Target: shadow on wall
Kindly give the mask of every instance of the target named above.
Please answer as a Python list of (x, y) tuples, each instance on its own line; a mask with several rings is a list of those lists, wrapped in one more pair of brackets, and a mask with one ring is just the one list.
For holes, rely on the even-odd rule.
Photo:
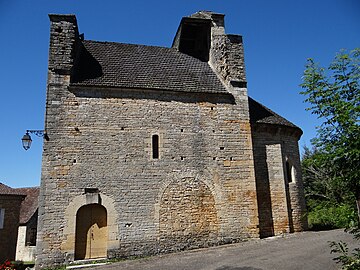
[(269, 169), (266, 160), (266, 150), (265, 146), (255, 148), (257, 149), (254, 152), (254, 162), (255, 170), (256, 186), (258, 206), (260, 236), (262, 238), (274, 236), (273, 211), (272, 206), (270, 188), (270, 181), (268, 173)]
[(219, 94), (221, 93), (214, 94), (210, 94), (204, 95), (204, 93), (200, 93), (176, 92), (176, 94), (170, 90), (166, 90), (162, 91), (149, 89), (145, 92), (140, 90), (132, 89), (125, 91), (126, 90), (119, 91), (115, 91), (112, 89), (106, 89), (92, 88), (83, 89), (72, 85), (69, 89), (76, 97), (83, 98), (101, 98), (108, 99), (106, 98), (129, 99), (143, 99), (156, 100), (160, 101), (169, 102), (176, 101), (186, 103), (192, 103), (207, 102), (215, 104), (236, 104), (235, 99), (233, 95), (229, 93)]
[(94, 79), (102, 76), (103, 72), (102, 68), (100, 64), (91, 54), (84, 46), (83, 44), (79, 44), (79, 52), (75, 61), (75, 65), (76, 65), (73, 69), (73, 73), (71, 78), (72, 82), (82, 82), (82, 81)]

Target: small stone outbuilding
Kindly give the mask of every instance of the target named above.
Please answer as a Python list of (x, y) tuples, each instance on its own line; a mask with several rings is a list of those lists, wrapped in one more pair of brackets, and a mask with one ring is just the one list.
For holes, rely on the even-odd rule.
[(38, 187), (28, 187), (26, 188), (17, 188), (16, 190), (21, 193), (26, 195), (25, 199), (23, 200), (20, 208), (20, 212), (18, 234), (17, 244), (16, 251), (16, 260), (18, 261), (35, 262), (36, 244), (37, 227), (38, 211), (38, 200), (40, 188)]
[(20, 191), (12, 188), (0, 182), (0, 264), (7, 260), (15, 260), (16, 250), (16, 246), (18, 234), (18, 230), (20, 214), (20, 210), (21, 204), (24, 199), (26, 195)]
[(77, 19), (74, 15), (50, 15), (50, 40), (45, 127), (49, 140), (44, 141), (42, 176), (40, 193), (37, 250), (37, 268), (69, 263), (75, 260), (148, 255), (236, 242), (247, 238), (272, 236), (306, 229), (306, 213), (301, 176), (298, 141), (302, 133), (301, 129), (248, 96), (242, 36), (225, 34), (224, 15), (211, 12), (199, 12), (182, 19), (171, 48), (86, 40), (78, 31)]

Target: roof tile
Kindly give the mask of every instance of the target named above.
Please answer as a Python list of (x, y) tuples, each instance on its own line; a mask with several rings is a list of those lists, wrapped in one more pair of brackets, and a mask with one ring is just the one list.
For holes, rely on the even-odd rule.
[(26, 195), (25, 199), (22, 202), (20, 210), (20, 224), (24, 224), (27, 223), (34, 214), (38, 208), (38, 201), (40, 188), (38, 187), (29, 187), (27, 188), (17, 188), (16, 190)]
[(16, 189), (10, 187), (2, 183), (0, 183), (0, 195), (14, 195), (25, 196), (27, 195), (23, 193), (23, 192)]
[(107, 42), (87, 41), (83, 41), (83, 47), (80, 53), (78, 65), (75, 68), (72, 85), (83, 86), (115, 87), (124, 88), (136, 88), (140, 89), (144, 88), (186, 92), (227, 93), (229, 93), (208, 64), (193, 57), (180, 52), (173, 48)]
[(250, 122), (252, 123), (267, 124), (280, 125), (299, 129), (300, 131), (300, 128), (271, 110), (253, 99), (250, 96), (248, 99), (249, 104)]

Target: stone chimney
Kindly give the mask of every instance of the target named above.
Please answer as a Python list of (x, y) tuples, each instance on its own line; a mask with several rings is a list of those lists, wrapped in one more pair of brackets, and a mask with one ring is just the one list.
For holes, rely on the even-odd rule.
[(242, 37), (239, 35), (231, 35), (225, 34), (224, 15), (207, 11), (200, 11), (188, 17), (184, 17), (181, 22), (172, 46), (182, 52), (197, 58), (210, 64), (224, 83), (233, 87), (246, 87), (246, 79)]
[(58, 74), (66, 75), (70, 75), (73, 67), (75, 56), (75, 48), (79, 39), (78, 27), (77, 22), (75, 15), (67, 15), (49, 14), (50, 22), (51, 22), (50, 29), (50, 39), (49, 60), (49, 64), (48, 66), (49, 70), (54, 72)]

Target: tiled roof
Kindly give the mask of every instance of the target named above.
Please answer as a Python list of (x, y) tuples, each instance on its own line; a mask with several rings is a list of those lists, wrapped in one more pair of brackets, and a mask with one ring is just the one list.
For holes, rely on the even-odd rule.
[(30, 187), (28, 188), (17, 188), (16, 190), (26, 195), (25, 199), (22, 202), (20, 210), (20, 221), (19, 219), (20, 224), (26, 224), (29, 220), (34, 214), (37, 210), (38, 208), (38, 204), (39, 192), (40, 188), (38, 187)]
[(282, 117), (263, 105), (256, 101), (250, 97), (248, 98), (249, 104), (250, 122), (253, 123), (265, 124), (269, 124), (285, 126), (299, 129), (301, 132), (301, 129), (289, 121)]
[(87, 41), (82, 41), (83, 46), (80, 52), (79, 60), (77, 65), (74, 69), (74, 74), (71, 85), (84, 86), (115, 87), (124, 88), (155, 89), (186, 92), (229, 93), (211, 68), (207, 62), (203, 62), (195, 58), (180, 52), (173, 48), (169, 48), (108, 42)]
[[(129, 44), (110, 42), (103, 42), (84, 40), (81, 47), (71, 84), (73, 86), (126, 88), (143, 89), (155, 89), (180, 92), (212, 93), (229, 94), (225, 87), (207, 62), (203, 62), (195, 58), (180, 52), (176, 49), (172, 48)], [(289, 121), (249, 97), (250, 117), (252, 123), (257, 123), (281, 125), (300, 129)]]
[(14, 189), (2, 183), (0, 183), (0, 195), (14, 195), (25, 196), (27, 195), (22, 192), (16, 189)]

